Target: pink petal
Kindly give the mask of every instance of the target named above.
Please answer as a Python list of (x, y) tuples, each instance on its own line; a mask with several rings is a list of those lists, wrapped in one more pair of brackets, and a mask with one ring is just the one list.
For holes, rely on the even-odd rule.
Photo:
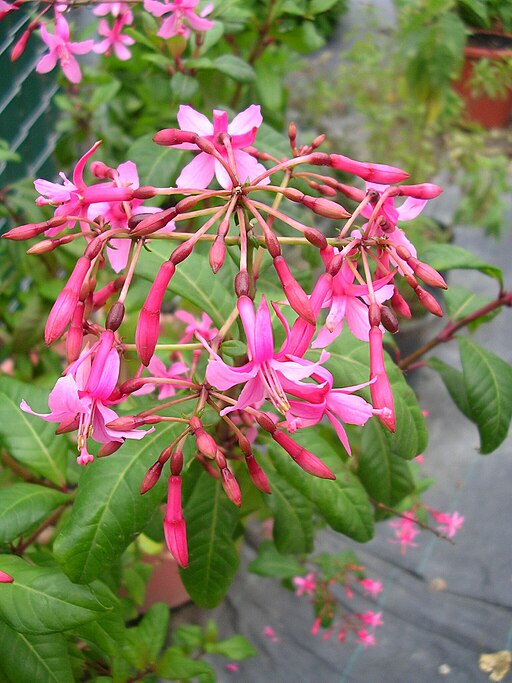
[(355, 298), (350, 298), (346, 310), (346, 322), (355, 337), (363, 341), (368, 341), (370, 326), (368, 318), (368, 307), (361, 301)]
[(213, 177), (215, 169), (215, 161), (213, 157), (203, 152), (202, 152), (184, 167), (176, 182), (176, 187), (193, 188), (200, 189), (208, 187)]
[(422, 212), (424, 208), (427, 203), (427, 200), (418, 199), (411, 197), (407, 197), (403, 204), (397, 208), (398, 220), (405, 221), (411, 220), (415, 218)]
[(115, 238), (110, 240), (109, 244), (114, 248), (107, 247), (107, 257), (114, 272), (118, 273), (126, 267), (128, 260), (131, 240), (127, 239)]
[(208, 382), (221, 391), (225, 390), (240, 383), (245, 382), (255, 377), (258, 371), (258, 367), (251, 361), (243, 366), (235, 367), (229, 366), (221, 360), (212, 360), (210, 359), (207, 366), (206, 375)]
[(335, 415), (345, 423), (357, 425), (364, 425), (373, 414), (373, 408), (366, 400), (359, 396), (345, 393), (345, 389), (335, 389), (328, 393), (327, 402), (328, 409), (335, 413)]
[(58, 57), (55, 52), (50, 52), (42, 57), (38, 63), (36, 67), (36, 73), (46, 73), (52, 70), (56, 66)]
[[(264, 166), (248, 153), (241, 150), (234, 150), (234, 155), (236, 163), (238, 179), (243, 184), (256, 178), (266, 170)], [(270, 183), (270, 178), (267, 177), (260, 181), (259, 185), (265, 185)]]
[[(232, 189), (232, 181), (229, 175), (223, 165), (216, 159), (214, 159), (214, 170), (216, 178), (220, 185), (224, 189)], [(226, 158), (226, 155), (223, 156)]]
[(80, 68), (76, 59), (69, 53), (67, 60), (61, 60), (61, 66), (64, 73), (68, 80), (72, 83), (76, 84), (80, 82), (82, 78)]
[(333, 342), (341, 333), (343, 326), (343, 319), (332, 331), (332, 332), (328, 330), (326, 326), (322, 327), (319, 332), (316, 338), (311, 345), (312, 348), (324, 348)]
[(254, 406), (259, 407), (265, 398), (266, 392), (266, 388), (258, 374), (257, 376), (247, 382), (240, 395), (235, 405), (224, 408), (221, 412), (221, 416), (238, 409), (241, 410), (249, 406)]
[(85, 54), (93, 50), (95, 44), (94, 40), (90, 39), (83, 41), (70, 43), (68, 47), (70, 52), (81, 55)]
[(182, 130), (195, 132), (202, 136), (213, 135), (213, 125), (206, 116), (198, 112), (190, 106), (186, 105), (180, 105), (177, 116), (178, 123), (181, 129)]
[(333, 426), (340, 441), (344, 447), (349, 456), (351, 455), (351, 450), (350, 446), (346, 432), (344, 428), (337, 418), (330, 411), (326, 411), (327, 417)]
[(254, 330), (254, 359), (256, 363), (262, 363), (274, 357), (274, 342), (273, 338), (271, 317), (266, 298), (263, 296), (257, 311), (256, 316)]
[(169, 4), (158, 2), (155, 0), (144, 0), (144, 9), (151, 14), (156, 17), (160, 17), (171, 10), (168, 5)]
[(228, 131), (230, 135), (242, 135), (254, 128), (259, 128), (263, 120), (261, 113), (261, 106), (253, 104), (243, 111), (236, 115), (228, 127)]

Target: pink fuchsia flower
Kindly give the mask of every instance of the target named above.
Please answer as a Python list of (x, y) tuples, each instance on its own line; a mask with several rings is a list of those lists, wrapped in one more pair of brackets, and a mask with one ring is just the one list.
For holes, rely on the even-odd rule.
[(281, 641), (272, 627), (267, 625), (268, 626), (264, 626), (262, 634), (269, 639), (274, 643), (277, 643)]
[(80, 454), (76, 461), (83, 466), (94, 459), (87, 450), (87, 441), (88, 437), (103, 444), (112, 441), (122, 442), (125, 438), (142, 439), (149, 432), (136, 430), (120, 431), (111, 430), (105, 426), (117, 418), (117, 414), (108, 406), (115, 402), (109, 399), (117, 385), (120, 363), (118, 351), (113, 348), (113, 333), (108, 331), (89, 349), (84, 349), (78, 360), (71, 364), (63, 377), (58, 379), (48, 398), (50, 413), (46, 414), (37, 413), (23, 400), (20, 405), (23, 411), (40, 417), (49, 422), (55, 422), (70, 426), (75, 424), (78, 429), (78, 446)]
[(249, 406), (260, 406), (266, 397), (271, 401), (275, 408), (285, 416), (290, 410), (290, 404), (283, 389), (282, 383), (285, 379), (299, 391), (306, 386), (299, 381), (312, 376), (323, 359), (316, 363), (299, 359), (293, 356), (286, 357), (286, 341), (283, 349), (277, 354), (274, 350), (274, 342), (270, 312), (264, 296), (255, 315), (253, 302), (245, 295), (238, 299), (237, 305), (246, 335), (248, 346), (249, 363), (236, 367), (227, 365), (217, 353), (203, 341), (212, 356), (207, 365), (206, 379), (219, 390), (224, 391), (240, 383), (246, 383), (235, 405), (223, 409), (220, 414), (224, 415), (234, 410), (241, 410)]
[(1, 570), (0, 571), (0, 583), (11, 583), (15, 580), (11, 576)]
[(144, 0), (144, 9), (156, 17), (161, 17), (165, 14), (171, 13), (171, 15), (164, 20), (157, 34), (160, 37), (167, 39), (179, 35), (187, 39), (190, 34), (190, 28), (196, 31), (207, 31), (213, 27), (213, 22), (204, 18), (214, 9), (212, 4), (207, 5), (198, 15), (196, 12), (196, 8), (200, 0), (176, 0), (173, 2), (159, 2), (156, 0)]
[(363, 613), (357, 615), (360, 621), (364, 624), (373, 628), (378, 626), (383, 625), (382, 612), (376, 613), (370, 610), (368, 610)]
[(238, 672), (239, 670), (239, 668), (238, 664), (234, 663), (227, 663), (226, 666), (226, 670), (232, 672)]
[[(253, 144), (258, 130), (262, 122), (260, 106), (252, 105), (240, 113), (228, 125), (228, 114), (221, 110), (213, 110), (213, 123), (205, 116), (187, 105), (180, 105), (177, 117), (181, 130), (196, 133), (214, 144), (215, 148), (229, 165), (241, 185), (265, 172), (265, 168), (252, 156), (242, 149)], [(225, 190), (232, 188), (232, 180), (223, 165), (213, 156), (205, 152), (200, 152), (182, 171), (176, 182), (177, 187), (207, 188), (214, 175)], [(194, 150), (198, 149), (194, 143), (181, 143), (175, 147)], [(230, 162), (225, 136), (228, 136), (234, 164)], [(265, 178), (261, 184), (269, 184), (269, 178)]]
[[(71, 182), (61, 171), (60, 176), (64, 181), (62, 185), (41, 179), (34, 180), (34, 185), (36, 190), (41, 196), (36, 199), (36, 205), (41, 206), (49, 204), (57, 206), (55, 213), (56, 217), (70, 216), (87, 217), (87, 209), (92, 204), (103, 202), (115, 202), (130, 201), (132, 197), (132, 189), (128, 187), (118, 187), (109, 182), (88, 186), (85, 182), (83, 176), (85, 168), (87, 162), (100, 146), (102, 141), (98, 141), (80, 158), (74, 169)], [(59, 226), (45, 231), (45, 235), (51, 237), (59, 233), (65, 226)], [(68, 221), (67, 226), (71, 229), (77, 221), (73, 218)]]
[(419, 545), (413, 541), (420, 532), (415, 520), (412, 516), (411, 518), (402, 518), (389, 522), (389, 526), (394, 529), (394, 533), (395, 537), (392, 539), (388, 539), (391, 544), (400, 544), (400, 550), (401, 554), (405, 554), (408, 547), (416, 547)]
[(364, 594), (375, 598), (381, 593), (383, 589), (382, 582), (378, 580), (374, 580), (370, 578), (365, 578), (363, 579), (359, 579), (358, 582), (363, 589)]
[(182, 478), (178, 475), (170, 475), (168, 482), (168, 494), (166, 510), (164, 521), (164, 531), (167, 547), (180, 566), (184, 568), (188, 567), (188, 548), (186, 530), (186, 524), (183, 516), (181, 492), (182, 486)]
[(300, 596), (306, 595), (311, 596), (315, 594), (316, 588), (316, 576), (314, 572), (309, 572), (305, 577), (299, 576), (293, 578), (292, 581), (295, 587), (295, 595)]
[[(143, 200), (134, 198), (130, 200), (94, 202), (87, 207), (87, 217), (93, 221), (101, 215), (105, 223), (109, 223), (112, 228), (128, 230), (128, 220), (131, 216), (141, 212), (148, 213), (158, 213), (162, 209), (155, 207), (141, 207)], [(117, 169), (112, 169), (113, 181), (96, 186), (103, 188), (103, 191), (108, 191), (107, 188), (124, 188), (133, 190), (139, 188), (139, 177), (135, 163), (130, 160), (118, 165)], [(109, 241), (106, 253), (113, 270), (117, 273), (124, 269), (127, 264), (131, 243), (130, 239), (114, 238)], [(172, 232), (175, 228), (175, 223), (171, 221), (158, 232), (163, 233)]]
[[(332, 279), (332, 285), (321, 307), (330, 307), (325, 326), (321, 328), (311, 347), (315, 348), (323, 348), (334, 341), (342, 331), (344, 320), (355, 337), (363, 341), (369, 341), (370, 324), (368, 318), (368, 287), (353, 284), (355, 276), (348, 263), (344, 263), (341, 269)], [(394, 289), (393, 285), (387, 284), (385, 278), (373, 283), (376, 302), (381, 303), (392, 297)], [(328, 249), (322, 254), (327, 264), (339, 251), (338, 249)]]
[[(148, 369), (153, 377), (171, 379), (180, 377), (188, 372), (187, 366), (181, 362), (172, 363), (168, 369), (165, 364), (161, 359), (154, 355), (150, 361), (148, 367)], [(162, 384), (159, 390), (158, 399), (161, 400), (171, 397), (176, 393), (175, 387), (170, 384)]]
[(438, 523), (438, 530), (449, 538), (453, 538), (462, 527), (465, 518), (456, 511), (452, 513), (442, 513), (429, 508), (430, 513)]
[(109, 14), (116, 18), (122, 15), (130, 14), (130, 21), (127, 23), (131, 23), (133, 19), (130, 8), (129, 4), (122, 2), (105, 2), (98, 5), (93, 9), (93, 13), (98, 16), (105, 16)]
[(200, 319), (195, 318), (190, 312), (181, 309), (176, 311), (175, 312), (174, 316), (186, 324), (186, 328), (183, 336), (180, 338), (179, 343), (186, 343), (190, 342), (195, 338), (201, 337), (207, 341), (211, 341), (218, 333), (218, 329), (213, 326), (213, 322), (209, 315), (203, 312)]
[(98, 33), (105, 38), (94, 46), (94, 51), (98, 54), (105, 54), (110, 55), (113, 51), (119, 60), (125, 61), (131, 58), (131, 53), (127, 46), (133, 45), (135, 41), (131, 36), (123, 35), (122, 30), (124, 26), (132, 23), (133, 19), (131, 12), (122, 14), (115, 20), (114, 24), (111, 28), (109, 24), (105, 19), (100, 20), (98, 27)]
[(373, 633), (365, 629), (356, 630), (356, 637), (357, 635), (356, 641), (364, 646), (364, 649), (375, 646), (376, 643), (375, 636)]
[(56, 13), (55, 26), (55, 34), (50, 34), (43, 23), (41, 26), (41, 37), (49, 48), (49, 53), (43, 56), (36, 67), (37, 73), (46, 73), (52, 70), (56, 65), (58, 61), (60, 61), (62, 69), (68, 80), (72, 83), (79, 83), (81, 79), (81, 73), (79, 65), (73, 54), (85, 54), (91, 51), (94, 46), (94, 40), (87, 40), (79, 42), (69, 42), (70, 32), (68, 23), (61, 14)]

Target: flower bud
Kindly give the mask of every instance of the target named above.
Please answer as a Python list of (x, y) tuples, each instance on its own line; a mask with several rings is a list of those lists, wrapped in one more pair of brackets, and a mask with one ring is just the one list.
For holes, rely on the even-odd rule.
[(259, 412), (254, 416), (259, 425), (267, 432), (271, 434), (275, 432), (277, 428), (275, 424), (270, 417), (268, 417), (265, 413)]
[(122, 302), (118, 301), (111, 308), (107, 316), (105, 325), (106, 329), (114, 332), (118, 330), (123, 321), (125, 313), (125, 307)]
[(205, 431), (203, 426), (199, 419), (194, 415), (190, 420), (190, 426), (195, 437), (198, 450), (205, 456), (211, 459), (215, 459), (217, 452), (217, 445), (213, 437)]
[(136, 346), (139, 357), (144, 365), (148, 365), (154, 353), (159, 334), (160, 318), (160, 310), (167, 287), (175, 271), (175, 266), (170, 260), (163, 263), (148, 294), (147, 298), (139, 316), (136, 332)]
[(103, 444), (102, 445), (98, 453), (99, 458), (108, 456), (116, 452), (123, 444), (123, 440), (119, 441), (110, 441)]
[(381, 308), (381, 320), (382, 324), (386, 330), (393, 334), (397, 333), (399, 329), (399, 325), (398, 320), (394, 312), (388, 306), (382, 305)]
[(101, 308), (105, 305), (109, 298), (122, 289), (125, 281), (125, 276), (122, 275), (110, 282), (101, 289), (94, 293), (92, 303), (94, 311)]
[(180, 566), (184, 568), (188, 567), (188, 550), (186, 532), (186, 526), (182, 511), (181, 498), (182, 481), (180, 476), (171, 475), (168, 480), (168, 495), (165, 518), (164, 519), (164, 531), (167, 547)]
[(330, 161), (332, 167), (355, 175), (366, 181), (388, 185), (405, 180), (410, 175), (399, 168), (383, 164), (376, 164), (357, 161), (338, 154), (330, 154)]
[(195, 144), (197, 135), (195, 133), (173, 128), (163, 129), (159, 131), (153, 136), (153, 140), (156, 144), (166, 146), (172, 146), (185, 143), (191, 144)]
[(273, 263), (284, 290), (285, 295), (292, 309), (301, 317), (312, 325), (316, 325), (316, 320), (308, 296), (292, 275), (287, 263), (282, 256), (275, 257)]
[(368, 316), (369, 322), (371, 327), (378, 327), (381, 322), (381, 306), (377, 303), (371, 303), (368, 310)]
[(317, 477), (327, 479), (337, 479), (334, 474), (319, 458), (299, 445), (285, 433), (277, 429), (271, 436), (282, 447), (303, 470)]
[(79, 426), (79, 418), (71, 418), (71, 419), (61, 422), (55, 431), (55, 434), (58, 435), (71, 432), (77, 430)]
[(248, 272), (245, 270), (238, 272), (235, 278), (235, 282), (234, 287), (236, 296), (239, 298), (243, 296), (248, 296), (250, 291), (250, 278)]
[(210, 250), (209, 255), (209, 260), (211, 268), (215, 275), (222, 267), (224, 263), (226, 252), (225, 240), (222, 235), (218, 234), (215, 239)]
[(141, 186), (141, 187), (133, 189), (133, 199), (146, 200), (155, 197), (157, 193), (153, 186)]
[(144, 477), (141, 487), (140, 492), (142, 495), (146, 493), (154, 487), (158, 482), (162, 472), (163, 464), (157, 461), (149, 468)]
[(319, 231), (313, 228), (309, 228), (304, 231), (304, 237), (314, 246), (322, 250), (327, 248), (328, 244), (325, 236)]
[[(175, 207), (169, 207), (171, 208), (155, 213), (153, 213), (145, 217), (133, 228), (131, 233), (133, 237), (142, 237), (147, 236), (165, 227), (170, 220), (174, 219), (176, 215), (176, 211)], [(130, 228), (132, 219), (136, 219), (138, 216), (132, 216), (128, 224)]]
[(217, 479), (221, 476), (217, 468), (213, 466), (211, 460), (207, 459), (201, 452), (197, 452), (195, 458), (200, 462), (204, 469), (211, 478)]
[(398, 186), (389, 190), (389, 196), (403, 196), (412, 197), (418, 199), (427, 200), (435, 198), (441, 194), (444, 190), (439, 186), (432, 183), (423, 183), (414, 185)]
[(1, 570), (0, 571), (0, 583), (11, 583), (14, 581), (13, 577), (9, 575)]
[(269, 483), (265, 473), (256, 460), (253, 454), (246, 455), (245, 459), (251, 480), (256, 487), (261, 491), (268, 494), (271, 494), (270, 484)]
[(274, 259), (281, 256), (281, 249), (278, 238), (272, 232), (268, 231), (265, 234), (265, 242), (270, 255)]
[(227, 496), (237, 507), (241, 507), (242, 502), (241, 491), (238, 483), (236, 478), (233, 474), (229, 469), (226, 467), (221, 470), (221, 482), (224, 490)]
[(108, 166), (102, 161), (93, 161), (89, 167), (92, 175), (99, 179), (103, 179), (112, 178), (115, 170)]
[(407, 262), (412, 269), (416, 276), (422, 280), (426, 284), (436, 288), (447, 289), (448, 287), (447, 283), (438, 271), (429, 265), (416, 259), (411, 257)]
[(417, 286), (414, 291), (423, 307), (433, 314), (439, 317), (443, 317), (443, 312), (440, 306), (435, 297), (422, 287)]
[(160, 422), (162, 418), (157, 415), (149, 415), (145, 416), (133, 415), (131, 416), (123, 416), (117, 418), (106, 425), (107, 428), (112, 431), (119, 431), (119, 432), (132, 430), (144, 425), (152, 424), (156, 424)]
[(183, 466), (183, 450), (179, 449), (173, 452), (171, 456), (170, 467), (172, 475), (176, 476), (180, 474), (182, 470)]
[(370, 390), (373, 407), (381, 412), (378, 415), (381, 422), (389, 431), (394, 432), (396, 428), (396, 419), (394, 409), (394, 402), (388, 377), (385, 369), (383, 348), (382, 343), (382, 330), (378, 327), (371, 327), (369, 334), (370, 358)]
[(32, 34), (32, 30), (30, 29), (25, 30), (19, 39), (14, 46), (11, 52), (11, 62), (16, 61), (23, 53), (27, 44), (28, 40)]
[(196, 243), (193, 239), (189, 239), (185, 242), (184, 242), (177, 247), (170, 256), (169, 260), (172, 264), (176, 265), (183, 261), (191, 254)]
[(390, 304), (395, 312), (402, 317), (410, 319), (412, 315), (408, 304), (396, 288), (390, 300)]
[(79, 258), (72, 273), (69, 278), (64, 288), (58, 296), (51, 310), (46, 323), (45, 330), (45, 341), (48, 346), (56, 341), (62, 334), (66, 328), (72, 317), (79, 299), (80, 291), (91, 264), (90, 260), (85, 256)]
[(2, 237), (5, 239), (20, 241), (33, 238), (45, 231), (63, 225), (67, 222), (67, 217), (61, 217), (59, 216), (43, 222), (35, 224), (25, 224), (14, 228), (5, 233)]
[(325, 198), (316, 198), (305, 194), (302, 199), (302, 204), (318, 215), (336, 220), (340, 220), (351, 217), (350, 214), (346, 209), (336, 202)]
[(73, 314), (66, 339), (66, 358), (68, 363), (71, 363), (78, 359), (81, 351), (83, 339), (84, 304), (83, 301), (78, 301)]

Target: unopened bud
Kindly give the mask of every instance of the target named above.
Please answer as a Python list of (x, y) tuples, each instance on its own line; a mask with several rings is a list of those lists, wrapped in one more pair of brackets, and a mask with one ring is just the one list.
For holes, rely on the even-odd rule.
[(235, 277), (235, 281), (234, 285), (235, 293), (238, 298), (242, 296), (248, 296), (250, 291), (250, 277), (248, 271), (242, 269)]
[(435, 297), (422, 287), (419, 286), (415, 288), (415, 292), (421, 304), (430, 312), (435, 315), (439, 317), (443, 317), (443, 312), (440, 306)]
[(101, 161), (93, 161), (89, 167), (91, 172), (97, 179), (102, 179), (113, 178), (114, 170), (103, 162)]
[(381, 306), (376, 302), (370, 304), (368, 311), (368, 316), (369, 322), (371, 327), (377, 327), (381, 322)]
[(191, 254), (196, 242), (189, 238), (186, 242), (184, 242), (177, 247), (170, 256), (169, 260), (172, 264), (176, 265), (183, 261)]
[(27, 44), (29, 38), (33, 31), (30, 28), (24, 31), (19, 40), (15, 44), (11, 53), (11, 62), (16, 61), (23, 53)]
[(319, 231), (313, 228), (309, 228), (304, 231), (304, 237), (314, 246), (322, 250), (327, 248), (328, 244), (325, 236)]
[(333, 167), (355, 175), (366, 181), (389, 185), (394, 183), (401, 182), (407, 178), (409, 174), (399, 168), (387, 165), (370, 163), (357, 161), (338, 154), (330, 154), (330, 162)]
[(223, 488), (227, 496), (237, 507), (241, 507), (242, 499), (240, 487), (235, 477), (231, 471), (226, 467), (221, 470), (221, 480)]
[(393, 334), (397, 333), (399, 329), (399, 325), (398, 320), (394, 312), (388, 306), (382, 305), (381, 308), (381, 320), (382, 324), (386, 330)]
[(400, 316), (409, 319), (411, 318), (411, 312), (409, 306), (403, 297), (395, 287), (393, 295), (390, 300), (390, 303), (394, 311)]
[(446, 282), (439, 272), (428, 264), (422, 262), (415, 258), (410, 258), (408, 261), (408, 265), (412, 268), (416, 276), (422, 280), (426, 284), (436, 288), (447, 289), (448, 287)]
[(225, 240), (222, 235), (218, 234), (215, 239), (210, 250), (209, 255), (209, 260), (211, 268), (215, 275), (222, 267), (224, 263), (226, 252)]
[(196, 133), (173, 128), (159, 130), (153, 137), (153, 140), (156, 144), (166, 146), (172, 146), (185, 143), (191, 144), (195, 144), (197, 136)]
[(271, 232), (267, 232), (265, 235), (265, 242), (270, 255), (274, 259), (281, 256), (281, 249), (278, 238)]
[(66, 339), (66, 358), (68, 363), (71, 363), (78, 359), (82, 348), (83, 336), (84, 305), (83, 301), (78, 301), (73, 314)]
[(337, 479), (334, 474), (319, 458), (299, 445), (285, 433), (277, 429), (271, 436), (292, 458), (303, 470), (317, 477), (327, 479)]
[[(175, 207), (170, 207), (170, 208), (150, 215), (143, 218), (132, 230), (132, 236), (137, 237), (141, 237), (149, 235), (165, 227), (170, 220), (174, 219), (176, 215), (176, 211)], [(130, 228), (130, 222), (137, 218), (137, 216), (133, 216), (129, 221), (128, 225)]]
[(5, 233), (2, 237), (5, 239), (20, 241), (33, 238), (46, 231), (47, 230), (64, 225), (67, 221), (67, 217), (62, 217), (58, 216), (44, 222), (35, 224), (25, 224), (14, 228)]
[(297, 130), (296, 125), (294, 122), (290, 122), (288, 128), (288, 136), (290, 141), (290, 145), (293, 151), (296, 149), (296, 144)]
[(122, 302), (118, 301), (111, 308), (107, 316), (105, 325), (106, 329), (113, 331), (117, 331), (123, 321), (125, 313), (125, 307)]
[(106, 457), (116, 452), (123, 444), (123, 440), (119, 441), (110, 441), (103, 444), (100, 449), (97, 457), (101, 458), (102, 457)]
[(323, 153), (314, 153), (308, 156), (308, 163), (314, 165), (327, 166), (331, 166), (331, 156), (327, 154)]
[(211, 460), (207, 459), (201, 452), (197, 452), (195, 457), (201, 464), (209, 476), (215, 479), (218, 479), (220, 475), (219, 470), (213, 466)]
[(173, 452), (171, 456), (170, 467), (172, 476), (176, 476), (181, 473), (183, 466), (183, 450), (179, 449)]
[(439, 186), (432, 183), (422, 183), (422, 184), (399, 186), (392, 188), (389, 193), (389, 196), (405, 196), (423, 200), (427, 200), (435, 198), (441, 194), (444, 190)]
[(307, 295), (299, 284), (292, 275), (287, 263), (282, 256), (277, 256), (273, 261), (275, 269), (281, 282), (285, 295), (292, 309), (301, 317), (312, 325), (316, 324), (315, 316)]
[(150, 186), (142, 186), (133, 190), (133, 198), (135, 199), (144, 200), (152, 198), (156, 196), (156, 191), (154, 187)]
[(117, 418), (106, 425), (107, 428), (113, 431), (129, 431), (141, 426), (146, 425), (156, 424), (160, 422), (162, 418), (157, 415), (148, 415), (144, 416), (136, 415), (124, 416)]
[(157, 461), (149, 468), (144, 477), (143, 481), (141, 485), (140, 492), (142, 495), (146, 493), (154, 487), (158, 482), (162, 472), (163, 464)]
[(317, 198), (308, 195), (304, 195), (301, 203), (318, 215), (335, 220), (341, 220), (350, 217), (351, 214), (342, 206), (336, 202), (323, 197)]
[(245, 460), (246, 462), (251, 480), (256, 487), (261, 491), (268, 494), (271, 494), (270, 484), (269, 483), (265, 473), (256, 460), (253, 454), (251, 454), (246, 456)]
[(172, 262), (168, 261), (163, 263), (152, 285), (140, 314), (136, 330), (136, 346), (139, 357), (144, 365), (148, 365), (154, 353), (159, 334), (160, 320), (160, 310), (167, 287), (175, 271), (175, 267)]
[(195, 437), (198, 450), (205, 456), (211, 459), (215, 459), (217, 452), (217, 445), (213, 437), (205, 431), (202, 424), (197, 416), (193, 416), (190, 420), (190, 426)]
[(58, 435), (74, 431), (78, 429), (80, 423), (78, 418), (71, 418), (71, 419), (61, 422), (55, 431), (55, 434)]
[(273, 434), (277, 429), (275, 424), (270, 417), (268, 417), (265, 413), (259, 412), (254, 416), (259, 425), (268, 433)]

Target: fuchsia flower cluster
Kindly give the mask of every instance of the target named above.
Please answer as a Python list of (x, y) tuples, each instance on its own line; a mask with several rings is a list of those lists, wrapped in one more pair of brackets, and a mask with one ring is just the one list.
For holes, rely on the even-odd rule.
[[(396, 429), (394, 402), (384, 357), (382, 334), (398, 330), (398, 317), (411, 315), (397, 284), (401, 277), (428, 311), (442, 316), (440, 306), (424, 285), (446, 288), (440, 273), (421, 261), (397, 221), (413, 219), (442, 190), (434, 184), (404, 185), (408, 173), (392, 166), (360, 162), (341, 155), (318, 152), (323, 136), (304, 146), (297, 146), (295, 125), (289, 125), (291, 155), (279, 160), (253, 146), (262, 120), (260, 106), (252, 105), (229, 121), (225, 111), (214, 110), (212, 122), (188, 106), (179, 107), (177, 128), (160, 130), (153, 139), (158, 144), (196, 152), (177, 178), (175, 187), (140, 186), (136, 165), (127, 160), (114, 169), (93, 158), (100, 146), (99, 141), (79, 159), (70, 180), (62, 173), (60, 184), (36, 179), (37, 204), (54, 207), (54, 216), (43, 223), (18, 226), (4, 236), (14, 240), (43, 237), (28, 250), (38, 255), (80, 239), (86, 246), (53, 306), (46, 323), (45, 340), (49, 345), (64, 337), (68, 366), (49, 396), (50, 413), (37, 413), (24, 402), (21, 409), (58, 424), (59, 432), (77, 431), (78, 463), (85, 465), (93, 460), (89, 442), (102, 443), (98, 456), (111, 455), (128, 439), (141, 439), (161, 422), (175, 422), (179, 433), (150, 467), (142, 484), (142, 494), (154, 486), (169, 461), (168, 502), (164, 523), (166, 543), (183, 568), (189, 563), (185, 523), (181, 501), (185, 441), (193, 440), (195, 456), (211, 476), (220, 478), (227, 497), (240, 507), (242, 500), (236, 473), (243, 461), (256, 488), (271, 493), (264, 469), (253, 454), (252, 443), (257, 434), (265, 433), (307, 473), (329, 480), (336, 477), (320, 456), (302, 447), (293, 437), (297, 431), (330, 421), (340, 441), (340, 451), (352, 452), (345, 425), (363, 425), (370, 419), (378, 419), (390, 432)], [(174, 274), (202, 240), (209, 239), (212, 277), (222, 269), (230, 245), (235, 245), (239, 266), (233, 285), (233, 313), (218, 329), (205, 311), (200, 321), (184, 311), (175, 316), (188, 326), (167, 364), (157, 355), (163, 302), (172, 294)], [(143, 247), (156, 238), (178, 243), (156, 274), (139, 315), (133, 346), (124, 338), (125, 303)], [(368, 345), (368, 380), (354, 386), (338, 387), (329, 368), (329, 345), (338, 337), (345, 323), (352, 333)], [(282, 227), (294, 229), (296, 242), (318, 250), (323, 265), (310, 294), (299, 283), (283, 250)], [(278, 303), (257, 292), (262, 258), (267, 258), (283, 293)], [(158, 388), (155, 406), (138, 414), (116, 416), (126, 398)], [(239, 317), (247, 354), (233, 366), (222, 350)], [(221, 442), (202, 419), (206, 407), (216, 412), (232, 437)], [(135, 347), (141, 364), (133, 378), (126, 379), (122, 359)], [(339, 182), (332, 173), (339, 169), (367, 183), (365, 189)], [(320, 216), (333, 224), (329, 237), (310, 223), (308, 215)], [(287, 201), (301, 206), (306, 217), (303, 222), (286, 214)], [(160, 209), (145, 206), (145, 201), (158, 195), (174, 200)], [(179, 403), (181, 418), (159, 413)], [(311, 195), (294, 187), (296, 177), (311, 187)], [(175, 3), (170, 6), (191, 12), (196, 3)], [(339, 201), (342, 195), (356, 206), (350, 212)], [(356, 393), (368, 386), (370, 402)], [(313, 359), (308, 353), (311, 348), (321, 349)], [(274, 338), (278, 331), (284, 341), (278, 346)], [(195, 226), (181, 233), (179, 225)]]
[[(36, 71), (40, 73), (48, 73), (59, 63), (66, 78), (73, 84), (80, 83), (82, 76), (80, 67), (75, 55), (82, 55), (92, 52), (109, 56), (113, 54), (119, 59), (125, 61), (131, 58), (130, 48), (135, 42), (133, 37), (122, 31), (134, 24), (133, 3), (121, 2), (99, 2), (93, 11), (100, 19), (98, 25), (99, 43), (92, 39), (75, 42), (71, 40), (71, 30), (64, 13), (71, 9), (72, 3), (63, 0), (55, 4), (53, 22), (48, 21), (46, 15), (52, 4), (43, 6), (16, 43), (11, 54), (13, 62), (21, 56), (32, 33), (39, 28), (40, 36), (48, 49), (37, 64)], [(197, 36), (215, 26), (212, 20), (205, 18), (213, 11), (213, 4), (209, 4), (200, 9), (198, 0), (177, 0), (173, 2), (159, 2), (155, 0), (144, 0), (141, 4), (144, 10), (159, 19), (164, 17), (157, 35), (165, 39), (178, 37), (187, 41), (193, 31)], [(0, 20), (23, 5), (28, 0), (16, 0), (12, 4), (0, 0)]]

